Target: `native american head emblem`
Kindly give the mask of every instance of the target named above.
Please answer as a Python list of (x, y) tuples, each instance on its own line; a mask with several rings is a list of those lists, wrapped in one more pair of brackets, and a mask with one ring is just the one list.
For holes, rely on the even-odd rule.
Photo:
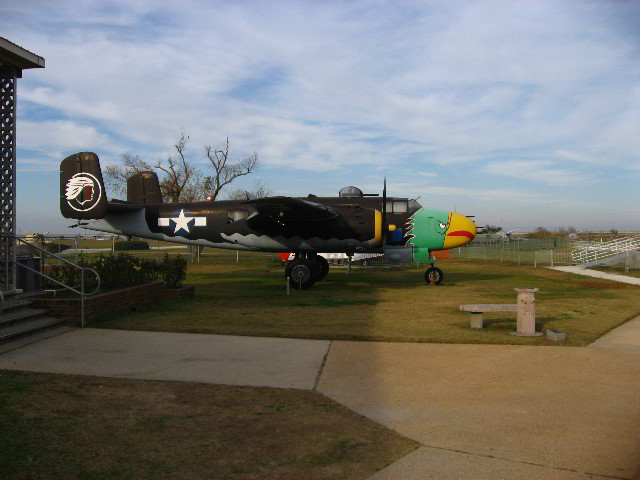
[(101, 187), (99, 182), (93, 175), (86, 173), (78, 173), (69, 179), (66, 185), (65, 196), (68, 203), (73, 209), (80, 211), (88, 211), (95, 207), (98, 203), (101, 197)]

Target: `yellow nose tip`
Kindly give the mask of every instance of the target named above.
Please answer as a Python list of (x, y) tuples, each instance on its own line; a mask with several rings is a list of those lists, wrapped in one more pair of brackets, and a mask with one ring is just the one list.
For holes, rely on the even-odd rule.
[(445, 235), (444, 248), (447, 249), (461, 246), (473, 240), (476, 234), (476, 225), (471, 219), (463, 215), (451, 211), (449, 226)]

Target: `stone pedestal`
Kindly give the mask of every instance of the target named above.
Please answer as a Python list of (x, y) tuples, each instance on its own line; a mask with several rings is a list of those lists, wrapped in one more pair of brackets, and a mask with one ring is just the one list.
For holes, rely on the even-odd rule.
[(541, 336), (543, 333), (535, 331), (535, 292), (540, 290), (536, 288), (514, 288), (514, 291), (517, 292), (517, 332), (513, 335), (522, 336)]

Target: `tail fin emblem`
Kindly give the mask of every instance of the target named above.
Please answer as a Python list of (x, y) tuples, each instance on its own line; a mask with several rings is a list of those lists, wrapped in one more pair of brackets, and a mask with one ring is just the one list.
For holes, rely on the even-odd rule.
[(75, 210), (83, 212), (93, 209), (98, 203), (102, 194), (101, 186), (96, 177), (88, 173), (78, 173), (69, 179), (66, 185), (65, 195), (68, 205)]

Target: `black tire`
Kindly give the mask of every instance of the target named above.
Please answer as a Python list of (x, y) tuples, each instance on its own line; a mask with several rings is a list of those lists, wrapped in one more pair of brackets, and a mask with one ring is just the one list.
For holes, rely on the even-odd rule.
[(316, 265), (316, 281), (320, 281), (325, 279), (329, 271), (330, 266), (327, 260), (322, 256), (318, 255), (313, 257), (313, 261)]
[(360, 261), (361, 266), (367, 266), (368, 264), (368, 260), (366, 259), (364, 259)]
[(425, 281), (428, 284), (434, 283), (438, 285), (442, 284), (444, 278), (443, 273), (439, 268), (435, 267), (431, 267), (426, 270), (424, 275)]
[(313, 262), (307, 259), (302, 258), (300, 259), (296, 259), (289, 261), (285, 269), (285, 278), (289, 278), (290, 284), (292, 288), (305, 290), (310, 288), (316, 282), (316, 267)]

